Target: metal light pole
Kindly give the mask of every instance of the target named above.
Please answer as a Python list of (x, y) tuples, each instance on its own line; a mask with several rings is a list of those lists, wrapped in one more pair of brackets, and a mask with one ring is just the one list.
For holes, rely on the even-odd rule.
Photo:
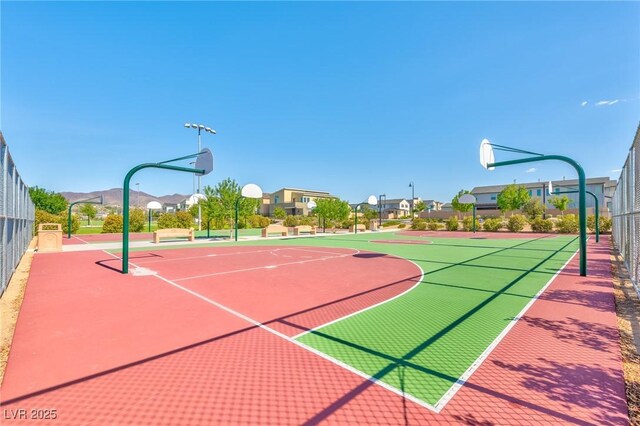
[(137, 188), (136, 203), (136, 207), (139, 207), (140, 189), (140, 184), (139, 182), (135, 183), (135, 184)]
[(411, 210), (411, 218), (413, 221), (414, 215), (414, 198), (415, 200), (414, 190), (415, 188), (413, 180), (409, 185), (412, 189), (412, 193), (411, 206), (410, 204)]
[(384, 198), (386, 202), (386, 194), (381, 194), (378, 199), (379, 207), (379, 228), (383, 227), (382, 226), (382, 199)]
[[(201, 124), (197, 124), (185, 123), (184, 128), (190, 128), (197, 129), (198, 133), (198, 152), (202, 151), (201, 150), (201, 131), (204, 130), (209, 133), (216, 134), (215, 130), (209, 127), (205, 126)], [(198, 230), (202, 230), (202, 216), (201, 207), (202, 206), (198, 205)], [(201, 175), (198, 175), (197, 180), (198, 185), (197, 186), (197, 191), (196, 193), (200, 194), (201, 188)]]

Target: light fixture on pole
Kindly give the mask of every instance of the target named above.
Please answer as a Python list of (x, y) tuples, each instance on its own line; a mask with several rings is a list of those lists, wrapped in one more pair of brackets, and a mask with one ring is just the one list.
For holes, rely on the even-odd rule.
[[(568, 157), (559, 155), (546, 155), (501, 145), (493, 144), (486, 139), (483, 139), (480, 145), (480, 162), (482, 166), (488, 170), (493, 170), (497, 167), (533, 162), (551, 160), (555, 160), (562, 161), (569, 164), (574, 167), (578, 175), (579, 185), (579, 222), (580, 236), (579, 240), (580, 248), (580, 276), (587, 276), (587, 246), (586, 223), (586, 176), (583, 168), (574, 160)], [(531, 155), (531, 157), (522, 158), (508, 161), (495, 162), (494, 149), (501, 151)], [(552, 192), (551, 187), (548, 192)]]
[(238, 239), (238, 221), (239, 203), (241, 199), (246, 198), (258, 199), (262, 198), (263, 194), (262, 189), (258, 185), (254, 184), (247, 184), (243, 186), (241, 192), (241, 196), (236, 199), (235, 206), (235, 241), (239, 240)]
[[(215, 130), (211, 128), (201, 124), (189, 123), (185, 123), (184, 127), (187, 128), (197, 129), (198, 133), (198, 152), (202, 151), (201, 150), (201, 131), (205, 130), (204, 131), (211, 134), (216, 134)], [(198, 227), (201, 231), (201, 219), (202, 217), (201, 206), (199, 206), (198, 211)], [(201, 175), (198, 174), (197, 181), (198, 185), (197, 186), (197, 193), (201, 193)]]
[(413, 220), (414, 216), (414, 206), (415, 194), (414, 196), (415, 190), (415, 186), (413, 180), (409, 185), (412, 189), (412, 196), (410, 208), (411, 213), (411, 217)]
[(378, 200), (375, 195), (370, 195), (367, 200), (368, 201), (357, 204), (354, 210), (355, 214), (354, 233), (357, 234), (358, 216), (358, 208), (362, 205), (369, 204), (367, 205), (374, 206), (378, 204)]

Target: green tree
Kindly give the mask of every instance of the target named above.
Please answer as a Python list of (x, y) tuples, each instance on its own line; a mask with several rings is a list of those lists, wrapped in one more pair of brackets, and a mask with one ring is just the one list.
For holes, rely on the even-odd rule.
[(35, 186), (28, 189), (31, 198), (35, 205), (36, 209), (42, 210), (52, 214), (61, 214), (68, 208), (68, 201), (60, 194)]
[(341, 222), (346, 221), (349, 217), (351, 209), (348, 203), (337, 198), (333, 198), (331, 199), (318, 199), (315, 211), (318, 216), (331, 222)]
[[(235, 216), (235, 207), (236, 201), (241, 197), (241, 187), (235, 180), (228, 178), (218, 183), (215, 187), (206, 186), (204, 189), (206, 199), (200, 201), (203, 213), (203, 221), (206, 223), (212, 222), (215, 229), (229, 228), (233, 228)], [(260, 200), (243, 198), (239, 201), (238, 208), (239, 221), (246, 221), (246, 218), (255, 213)]]
[(281, 207), (275, 207), (274, 212), (273, 210), (273, 215), (275, 218), (280, 220), (285, 219), (286, 215), (287, 217), (285, 210)]
[(545, 211), (545, 206), (541, 203), (539, 199), (531, 199), (522, 207), (522, 211), (527, 217), (530, 221), (534, 220), (538, 217), (541, 217)]
[[(367, 204), (364, 204), (359, 207), (358, 211), (363, 218), (368, 222), (371, 220), (377, 219), (378, 217), (378, 211)], [(415, 210), (417, 211), (417, 206)]]
[(97, 214), (97, 210), (95, 206), (91, 204), (86, 203), (88, 204), (84, 204), (79, 208), (79, 212), (87, 216), (88, 224), (89, 225), (91, 224), (91, 220), (95, 218)]
[(530, 200), (530, 196), (528, 190), (522, 185), (510, 184), (499, 193), (497, 197), (497, 203), (500, 210), (504, 213), (520, 209)]
[(561, 215), (564, 215), (564, 210), (565, 212), (568, 208), (570, 201), (569, 197), (567, 195), (564, 195), (560, 196), (556, 196), (552, 197), (549, 201), (553, 206), (561, 212)]
[(454, 196), (451, 202), (452, 207), (455, 211), (462, 212), (460, 213), (471, 211), (473, 207), (473, 204), (463, 204), (458, 201), (461, 196), (465, 194), (471, 194), (471, 192), (467, 190), (460, 190), (456, 196)]
[(425, 210), (426, 208), (426, 204), (423, 202), (425, 201), (420, 201), (414, 205), (414, 211), (418, 213), (418, 215), (419, 217), (419, 213)]

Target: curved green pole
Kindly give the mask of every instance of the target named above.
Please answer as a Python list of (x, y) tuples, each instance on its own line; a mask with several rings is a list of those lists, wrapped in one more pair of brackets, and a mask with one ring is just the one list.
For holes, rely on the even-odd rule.
[[(595, 234), (596, 240), (595, 238), (596, 243), (599, 243), (599, 204), (598, 197), (592, 192), (587, 190), (586, 193), (592, 196), (594, 200), (595, 208)], [(563, 194), (576, 193), (580, 192), (576, 190), (572, 190), (570, 191), (566, 191), (554, 192), (554, 194)]]
[(101, 202), (90, 201), (96, 198), (101, 198), (101, 196), (97, 196), (86, 200), (77, 201), (69, 204), (68, 211), (68, 218), (67, 222), (68, 226), (68, 237), (70, 240), (71, 236), (71, 232), (72, 212), (72, 207), (77, 204), (104, 204)]
[(579, 240), (580, 246), (580, 276), (587, 276), (587, 253), (586, 212), (586, 179), (584, 169), (574, 160), (565, 156), (555, 155), (541, 155), (534, 157), (505, 161), (487, 164), (487, 168), (542, 161), (549, 160), (558, 160), (572, 165), (578, 174), (579, 182), (579, 220), (580, 236)]
[(239, 201), (243, 198), (245, 197), (241, 196), (237, 198), (235, 204), (235, 240), (237, 243), (238, 239), (238, 223), (239, 205)]
[[(122, 273), (127, 275), (128, 271), (129, 243), (129, 197), (130, 181), (133, 175), (141, 169), (150, 168), (156, 168), (180, 171), (192, 173), (204, 174), (206, 170), (200, 169), (195, 169), (169, 165), (161, 163), (145, 163), (132, 168), (125, 177), (123, 187), (123, 235), (122, 258)], [(180, 159), (166, 161), (176, 161)]]

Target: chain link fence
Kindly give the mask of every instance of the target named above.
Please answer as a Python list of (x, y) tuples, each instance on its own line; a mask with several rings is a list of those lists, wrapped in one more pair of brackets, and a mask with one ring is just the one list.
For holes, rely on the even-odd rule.
[(640, 296), (640, 125), (621, 173), (612, 202), (613, 236), (615, 244), (623, 257), (636, 291)]
[(26, 250), (32, 237), (35, 207), (29, 195), (28, 188), (22, 180), (14, 164), (3, 136), (0, 131), (0, 269), (0, 295), (3, 293), (22, 256)]

